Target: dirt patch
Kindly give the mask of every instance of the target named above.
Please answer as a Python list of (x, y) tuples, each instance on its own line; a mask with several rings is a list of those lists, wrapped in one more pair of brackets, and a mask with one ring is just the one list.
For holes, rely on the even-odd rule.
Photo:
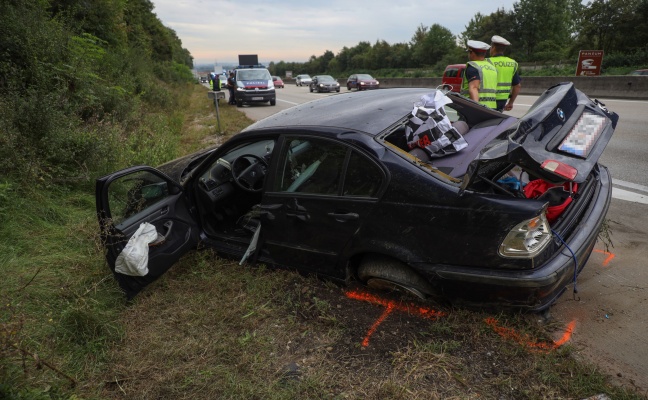
[(648, 321), (645, 310), (648, 304), (648, 272), (645, 267), (645, 261), (648, 256), (648, 249), (645, 245), (648, 241), (648, 236), (643, 225), (635, 216), (645, 212), (645, 206), (621, 201), (613, 201), (608, 216), (613, 247), (605, 248), (600, 241), (577, 282), (578, 292), (575, 296), (570, 292), (564, 294), (550, 312), (559, 321), (576, 321), (576, 327), (572, 342), (577, 354), (584, 359), (595, 364), (609, 375), (617, 383), (634, 389), (648, 396)]

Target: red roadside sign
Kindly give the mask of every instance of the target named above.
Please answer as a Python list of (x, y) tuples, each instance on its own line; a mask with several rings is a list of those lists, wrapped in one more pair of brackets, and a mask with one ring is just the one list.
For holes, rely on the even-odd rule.
[(576, 76), (598, 76), (601, 72), (602, 60), (604, 51), (600, 50), (580, 50), (576, 73)]

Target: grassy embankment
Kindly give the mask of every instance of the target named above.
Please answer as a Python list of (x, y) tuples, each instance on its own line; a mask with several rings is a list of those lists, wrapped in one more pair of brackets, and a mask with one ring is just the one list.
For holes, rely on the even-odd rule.
[[(190, 254), (166, 275), (127, 305), (104, 262), (94, 211), (94, 196), (91, 179), (85, 187), (68, 190), (56, 185), (15, 193), (8, 183), (1, 191), (0, 262), (3, 273), (0, 331), (0, 397), (36, 399), (62, 398), (122, 399), (307, 398), (401, 399), (426, 398), (509, 398), (513, 399), (582, 398), (603, 392), (615, 399), (641, 398), (631, 392), (612, 386), (594, 366), (576, 360), (575, 352), (567, 345), (552, 351), (538, 351), (532, 343), (551, 343), (552, 331), (565, 329), (554, 324), (537, 325), (534, 317), (445, 309), (446, 316), (432, 321), (412, 312), (392, 311), (377, 328), (366, 347), (361, 342), (386, 307), (345, 297), (349, 289), (289, 272), (246, 267), (204, 251)], [(175, 113), (144, 116), (140, 139), (148, 138), (148, 153), (137, 157), (161, 162), (228, 137), (250, 123), (235, 107), (221, 106), (222, 137), (216, 133), (216, 115), (203, 87), (195, 84), (176, 94), (179, 103)], [(386, 295), (391, 305), (417, 303), (412, 309), (437, 306)], [(501, 332), (517, 333), (504, 338), (485, 320), (495, 317)]]

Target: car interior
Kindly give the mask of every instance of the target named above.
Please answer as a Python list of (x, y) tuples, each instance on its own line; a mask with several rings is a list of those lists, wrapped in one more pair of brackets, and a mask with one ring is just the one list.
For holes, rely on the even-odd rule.
[(458, 96), (452, 96), (453, 103), (446, 105), (446, 112), (455, 130), (461, 134), (469, 145), (460, 151), (438, 158), (432, 158), (423, 150), (419, 148), (410, 149), (407, 144), (406, 137), (406, 119), (385, 137), (384, 140), (394, 145), (403, 151), (417, 157), (420, 161), (428, 164), (451, 177), (459, 179), (466, 173), (468, 166), (479, 154), (482, 149), (490, 142), (499, 137), (503, 139), (510, 133), (509, 128), (514, 126), (518, 119), (487, 109), (475, 109), (475, 105), (463, 104)]
[[(196, 191), (201, 221), (208, 234), (247, 237), (251, 236), (258, 224), (258, 206), (261, 202), (263, 186), (269, 169), (270, 159), (275, 146), (275, 140), (264, 140), (240, 145), (212, 163), (199, 178)], [(348, 196), (369, 197), (374, 196), (382, 183), (381, 170), (353, 151), (337, 142), (309, 137), (289, 139), (282, 150), (279, 168), (271, 190), (275, 192), (299, 193), (323, 196)], [(348, 156), (345, 180), (341, 179)], [(344, 188), (339, 187), (344, 181)]]
[(243, 144), (233, 149), (225, 155), (214, 161), (199, 178), (196, 193), (200, 218), (206, 232), (212, 235), (222, 235), (248, 237), (252, 235), (249, 223), (252, 218), (250, 214), (254, 206), (260, 203), (262, 195), (262, 189), (273, 149), (275, 144), (275, 140), (263, 140)]

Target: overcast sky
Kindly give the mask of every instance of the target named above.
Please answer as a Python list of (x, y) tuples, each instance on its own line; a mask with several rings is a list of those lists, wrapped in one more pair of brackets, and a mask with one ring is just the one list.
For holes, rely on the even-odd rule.
[(384, 40), (390, 44), (409, 42), (420, 23), (428, 27), (437, 23), (447, 28), (455, 35), (460, 34), (478, 11), (486, 16), (500, 8), (511, 11), (515, 0), (342, 0), (315, 1), (311, 0), (152, 0), (155, 12), (164, 25), (173, 29), (194, 58), (194, 64), (212, 63), (225, 64), (236, 63), (240, 54), (258, 54), (260, 62), (296, 61), (301, 62), (307, 61), (312, 55), (319, 56), (329, 49), (336, 55), (344, 46), (353, 47), (363, 40), (373, 44), (378, 40)]

